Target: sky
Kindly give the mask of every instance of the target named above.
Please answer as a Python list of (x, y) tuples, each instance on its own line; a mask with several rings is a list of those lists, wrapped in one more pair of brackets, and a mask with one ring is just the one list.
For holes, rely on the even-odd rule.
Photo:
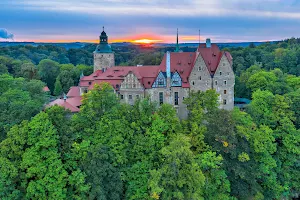
[(157, 42), (174, 43), (176, 39), (176, 30), (179, 29), (179, 43), (194, 42), (199, 42), (199, 29), (201, 41), (205, 41), (206, 38), (211, 38), (213, 42), (269, 41), (286, 39), (292, 37), (300, 37), (300, 0), (0, 0), (0, 41), (23, 41), (46, 42), (97, 42), (103, 26), (109, 38), (109, 42), (122, 42), (146, 39), (153, 40)]

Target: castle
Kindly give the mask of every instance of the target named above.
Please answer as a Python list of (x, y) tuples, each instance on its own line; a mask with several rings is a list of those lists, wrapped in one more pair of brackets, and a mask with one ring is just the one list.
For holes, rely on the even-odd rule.
[(183, 119), (187, 118), (187, 111), (186, 106), (183, 102), (184, 98), (188, 97), (190, 91), (205, 91), (209, 89), (215, 89), (219, 95), (220, 108), (230, 110), (234, 108), (234, 90), (235, 78), (232, 66), (232, 57), (229, 52), (220, 51), (217, 45), (211, 43), (210, 39), (207, 39), (205, 44), (200, 44), (195, 52), (180, 52), (178, 42), (178, 32), (177, 35), (177, 43), (175, 52), (167, 52), (164, 56), (160, 65), (150, 66), (115, 66), (114, 53), (108, 43), (108, 37), (103, 28), (103, 31), (100, 36), (100, 41), (94, 53), (94, 73), (88, 76), (81, 76), (79, 86), (71, 87), (70, 90), (64, 100), (60, 99), (51, 103), (51, 105), (58, 104), (65, 107), (73, 112), (78, 112), (81, 104), (81, 98), (82, 94), (93, 88), (95, 84), (99, 84), (103, 82), (107, 82), (112, 86), (122, 102), (130, 104), (133, 104), (135, 100), (149, 96), (151, 101), (155, 101), (160, 104), (167, 103), (173, 105), (177, 112), (179, 118)]

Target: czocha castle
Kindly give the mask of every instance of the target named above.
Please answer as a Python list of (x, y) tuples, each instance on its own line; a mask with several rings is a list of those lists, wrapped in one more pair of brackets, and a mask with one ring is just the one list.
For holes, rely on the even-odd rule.
[(232, 66), (232, 57), (229, 52), (220, 51), (217, 45), (211, 43), (210, 39), (207, 39), (205, 44), (200, 44), (195, 52), (180, 52), (178, 42), (178, 32), (177, 35), (177, 43), (175, 52), (167, 52), (164, 56), (160, 65), (148, 66), (115, 66), (114, 53), (108, 43), (108, 37), (104, 30), (100, 36), (100, 42), (94, 52), (94, 73), (88, 76), (81, 76), (79, 86), (71, 87), (67, 95), (62, 99), (58, 99), (50, 103), (50, 106), (56, 104), (60, 105), (74, 112), (78, 112), (81, 104), (81, 96), (89, 90), (93, 89), (94, 85), (106, 82), (112, 86), (122, 102), (130, 104), (133, 104), (135, 100), (149, 96), (151, 101), (155, 101), (160, 104), (167, 103), (173, 105), (181, 119), (187, 118), (187, 111), (186, 106), (183, 102), (184, 98), (188, 97), (190, 91), (205, 91), (209, 89), (215, 89), (219, 95), (219, 100), (220, 108), (229, 110), (234, 108), (234, 90), (235, 78)]

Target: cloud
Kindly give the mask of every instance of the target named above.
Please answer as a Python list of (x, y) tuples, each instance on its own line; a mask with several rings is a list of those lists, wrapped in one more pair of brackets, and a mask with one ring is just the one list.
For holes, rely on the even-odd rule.
[(83, 41), (83, 40), (96, 41), (104, 25), (110, 40), (115, 40), (141, 37), (146, 34), (157, 39), (162, 39), (166, 42), (172, 42), (176, 41), (176, 29), (179, 28), (180, 37), (187, 38), (192, 41), (192, 38), (196, 38), (194, 42), (198, 42), (198, 30), (201, 29), (201, 37), (211, 37), (214, 41), (253, 41), (285, 39), (291, 37), (299, 37), (300, 31), (300, 0), (294, 0), (192, 0), (142, 0), (66, 0), (0, 0), (0, 19), (7, 19), (5, 20), (0, 20), (0, 27), (4, 27), (14, 33), (16, 41), (66, 40)]
[(0, 38), (5, 39), (12, 39), (13, 40), (14, 39), (14, 35), (13, 34), (8, 32), (6, 29), (1, 29), (0, 27)]
[(80, 0), (50, 0), (52, 1), (46, 0), (42, 1), (38, 0), (24, 0), (20, 2), (28, 9), (36, 9), (41, 10), (84, 13), (88, 15), (90, 14), (95, 15), (128, 15), (135, 16), (139, 15), (156, 16), (188, 16), (192, 17), (211, 16), (228, 16), (251, 17), (283, 18), (292, 19), (300, 19), (300, 14), (298, 11), (299, 7), (294, 0), (264, 0), (264, 3), (260, 0), (246, 0), (242, 1), (236, 0), (212, 0), (208, 1), (194, 0), (171, 0), (173, 1), (148, 0), (143, 2), (135, 0), (102, 0), (101, 2), (94, 0), (88, 0), (84, 1)]

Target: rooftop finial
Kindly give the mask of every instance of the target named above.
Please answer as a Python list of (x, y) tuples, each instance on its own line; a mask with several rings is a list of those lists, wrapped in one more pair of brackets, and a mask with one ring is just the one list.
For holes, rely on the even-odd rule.
[(199, 30), (199, 46), (201, 41), (200, 34), (200, 28)]
[(179, 52), (179, 47), (178, 34), (178, 27), (177, 29), (177, 35), (176, 48), (175, 52)]
[(80, 78), (79, 80), (84, 77), (83, 71), (81, 71)]
[(65, 93), (63, 93), (63, 98), (65, 102), (67, 99), (67, 97)]
[(103, 32), (104, 30), (104, 25), (103, 27)]

